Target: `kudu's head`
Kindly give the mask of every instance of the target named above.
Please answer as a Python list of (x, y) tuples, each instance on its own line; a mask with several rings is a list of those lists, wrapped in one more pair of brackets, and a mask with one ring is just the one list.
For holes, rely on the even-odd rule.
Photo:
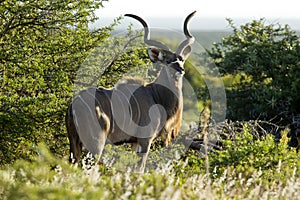
[(194, 37), (191, 34), (188, 29), (188, 24), (190, 20), (194, 15), (197, 11), (194, 11), (186, 17), (183, 28), (186, 39), (180, 44), (175, 52), (170, 51), (169, 47), (159, 41), (151, 40), (150, 37), (150, 33), (149, 28), (146, 22), (141, 18), (135, 15), (131, 14), (126, 14), (125, 16), (131, 17), (139, 21), (143, 25), (144, 29), (144, 42), (152, 47), (148, 49), (148, 55), (151, 61), (155, 63), (160, 62), (167, 66), (166, 70), (170, 70), (173, 72), (170, 72), (177, 80), (184, 75), (184, 63), (186, 59), (187, 59), (191, 52), (191, 45), (194, 41)]

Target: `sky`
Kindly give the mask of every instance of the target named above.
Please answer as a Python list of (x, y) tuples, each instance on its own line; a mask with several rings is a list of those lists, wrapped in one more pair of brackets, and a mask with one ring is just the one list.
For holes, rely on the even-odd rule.
[(286, 23), (289, 22), (292, 28), (300, 29), (300, 0), (233, 0), (155, 0), (148, 1), (136, 0), (110, 0), (107, 2), (103, 2), (105, 8), (101, 8), (97, 13), (98, 16), (102, 18), (102, 25), (109, 24), (113, 18), (129, 13), (138, 15), (150, 22), (155, 22), (156, 27), (167, 26), (171, 28), (180, 28), (182, 24), (178, 21), (177, 25), (173, 20), (159, 20), (162, 19), (169, 19), (180, 18), (184, 19), (188, 14), (196, 10), (197, 14), (193, 19), (194, 24), (191, 23), (191, 27), (196, 26), (201, 29), (201, 27), (205, 29), (208, 23), (204, 20), (211, 19), (219, 19), (214, 21), (210, 21), (210, 27), (218, 27), (226, 26), (225, 18), (230, 18), (237, 21), (251, 19), (258, 19), (263, 17), (272, 22)]

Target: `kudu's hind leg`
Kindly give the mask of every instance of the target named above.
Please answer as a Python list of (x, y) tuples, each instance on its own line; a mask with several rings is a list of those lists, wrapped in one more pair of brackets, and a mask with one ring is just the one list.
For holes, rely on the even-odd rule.
[(70, 144), (70, 153), (69, 162), (73, 164), (77, 163), (80, 159), (82, 152), (82, 144), (77, 133), (75, 134), (73, 134), (68, 136)]
[(94, 163), (98, 164), (101, 164), (100, 159), (103, 152), (105, 146), (106, 136), (105, 134), (101, 133), (100, 134), (100, 135), (98, 139), (98, 146), (97, 146), (95, 151), (91, 153), (95, 156), (96, 156), (96, 162)]

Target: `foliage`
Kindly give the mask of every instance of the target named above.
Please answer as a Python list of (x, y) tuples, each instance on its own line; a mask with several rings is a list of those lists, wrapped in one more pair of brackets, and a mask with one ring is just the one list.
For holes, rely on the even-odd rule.
[(251, 119), (259, 117), (268, 119), (281, 114), (281, 117), (289, 116), (293, 113), (297, 113), (300, 111), (299, 104), (300, 96), (299, 98), (300, 82), (299, 76), (300, 70), (300, 44), (299, 38), (295, 32), (291, 30), (288, 25), (282, 26), (278, 24), (266, 24), (264, 19), (255, 20), (238, 28), (234, 25), (232, 20), (227, 20), (233, 30), (233, 34), (223, 38), (221, 43), (215, 43), (209, 53), (223, 74), (224, 76), (229, 74), (235, 77), (235, 82), (227, 89), (228, 105), (228, 116), (232, 119)]
[(103, 41), (98, 46), (94, 48), (81, 64), (80, 68), (77, 72), (74, 89), (75, 93), (79, 91), (88, 87), (95, 86), (95, 87), (100, 86), (109, 88), (114, 86), (121, 78), (125, 76), (130, 76), (132, 72), (134, 76), (138, 76), (142, 77), (146, 79), (151, 77), (148, 77), (148, 70), (150, 70), (150, 62), (145, 61), (148, 57), (145, 50), (145, 45), (142, 40), (142, 34), (139, 32), (133, 31), (130, 26), (128, 30), (112, 36), (110, 38)]
[(63, 117), (68, 102), (72, 94), (72, 80), (79, 65), (91, 49), (100, 41), (107, 37), (109, 29), (99, 29), (92, 31), (88, 30), (88, 22), (97, 19), (91, 14), (102, 5), (100, 0), (97, 4), (93, 1), (79, 1), (75, 2), (67, 1), (48, 1), (41, 0), (37, 1), (1, 1), (1, 14), (0, 45), (4, 51), (0, 51), (0, 62), (1, 66), (0, 77), (1, 90), (0, 94), (1, 102), (0, 114), (1, 138), (1, 164), (9, 163), (17, 158), (30, 158), (32, 152), (30, 148), (39, 141), (46, 141), (51, 149), (57, 152), (62, 150), (61, 145), (66, 144), (64, 134)]
[[(69, 165), (66, 160), (59, 159), (51, 154), (44, 145), (40, 145), (35, 149), (37, 156), (33, 157), (32, 161), (19, 160), (9, 167), (3, 167), (0, 171), (0, 194), (3, 199), (55, 199), (59, 198), (70, 199), (182, 199), (280, 199), (297, 199), (300, 193), (299, 183), (300, 179), (298, 171), (300, 168), (299, 155), (293, 151), (287, 150), (287, 140), (285, 136), (280, 143), (275, 143), (271, 135), (259, 140), (255, 139), (245, 122), (243, 132), (236, 132), (234, 140), (225, 140), (225, 150), (208, 153), (209, 163), (209, 174), (205, 173), (205, 159), (195, 155), (189, 154), (186, 159), (180, 160), (144, 174), (133, 173), (126, 169), (100, 166), (94, 167), (83, 161), (80, 168)], [(127, 162), (128, 154), (118, 154), (121, 160)], [(112, 153), (110, 148), (107, 153)]]
[(275, 177), (279, 175), (281, 182), (286, 181), (284, 174), (292, 174), (295, 166), (299, 165), (299, 155), (294, 151), (290, 151), (288, 148), (288, 139), (285, 132), (280, 142), (276, 143), (273, 135), (269, 134), (264, 137), (266, 138), (255, 139), (249, 131), (247, 124), (245, 124), (243, 134), (237, 134), (233, 140), (228, 140), (224, 141), (225, 146), (225, 150), (213, 153), (210, 158), (211, 160), (210, 164), (213, 168), (215, 175), (219, 175), (223, 174), (225, 170), (230, 171), (232, 170), (238, 174), (242, 173), (244, 177), (251, 176), (254, 171), (261, 171), (261, 176), (264, 180), (272, 182)]

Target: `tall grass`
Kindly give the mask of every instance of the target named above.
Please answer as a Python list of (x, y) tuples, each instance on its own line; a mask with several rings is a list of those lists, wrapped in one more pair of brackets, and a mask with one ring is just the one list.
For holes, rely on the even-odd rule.
[(3, 166), (0, 172), (0, 193), (1, 199), (96, 199), (299, 199), (300, 193), (300, 176), (299, 172), (300, 164), (299, 155), (293, 150), (288, 150), (287, 141), (284, 134), (281, 142), (276, 143), (273, 136), (269, 135), (259, 139), (253, 137), (250, 133), (251, 129), (244, 124), (241, 132), (236, 134), (231, 140), (224, 140), (224, 150), (210, 152), (205, 160), (195, 153), (189, 153), (178, 160), (167, 163), (155, 170), (151, 170), (143, 174), (135, 173), (127, 169), (123, 170), (102, 165), (95, 166), (88, 162), (83, 161), (78, 167), (67, 164), (67, 159), (58, 159), (51, 154), (44, 145), (40, 145), (37, 150), (37, 155), (32, 162), (20, 160), (9, 166)]

